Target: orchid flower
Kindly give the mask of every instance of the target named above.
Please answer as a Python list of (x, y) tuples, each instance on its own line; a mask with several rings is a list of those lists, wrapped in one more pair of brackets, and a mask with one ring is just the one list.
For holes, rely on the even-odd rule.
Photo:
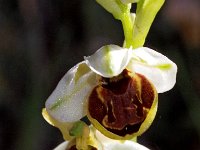
[(93, 126), (108, 138), (119, 140), (128, 140), (140, 135), (148, 129), (154, 119), (157, 109), (158, 98), (157, 93), (161, 93), (170, 90), (174, 85), (176, 81), (177, 66), (165, 56), (147, 47), (142, 47), (135, 49), (130, 48), (130, 49), (123, 48), (116, 45), (107, 45), (96, 51), (93, 55), (86, 57), (84, 61), (80, 62), (68, 71), (61, 80), (53, 92), (47, 100), (45, 105), (46, 107), (45, 114), (43, 113), (44, 118), (51, 124), (59, 128), (63, 134), (66, 141), (74, 138), (70, 136), (69, 131), (72, 125), (84, 117), (87, 116)]
[[(146, 131), (150, 126), (155, 117), (158, 103), (158, 93), (162, 93), (167, 91), (175, 86), (177, 69), (177, 65), (165, 56), (149, 48), (143, 46), (150, 27), (158, 11), (164, 3), (164, 0), (95, 0), (117, 19), (121, 21), (123, 26), (125, 39), (123, 47), (115, 45), (107, 45), (102, 47), (90, 56), (85, 57), (83, 61), (77, 64), (68, 71), (60, 81), (55, 89), (46, 102), (42, 113), (47, 122), (60, 129), (66, 142), (58, 146), (55, 150), (70, 150), (74, 149), (83, 150), (113, 150), (119, 149), (134, 150), (147, 150), (147, 148), (135, 142), (137, 137)], [(130, 13), (132, 3), (137, 3), (136, 13)], [(84, 122), (85, 118), (89, 120), (89, 125)]]

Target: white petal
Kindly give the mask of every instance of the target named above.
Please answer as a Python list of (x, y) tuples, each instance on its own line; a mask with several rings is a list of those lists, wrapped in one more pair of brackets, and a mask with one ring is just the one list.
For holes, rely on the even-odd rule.
[(102, 134), (97, 130), (96, 131), (96, 137), (102, 144), (104, 150), (149, 150), (149, 149), (138, 143), (128, 140), (122, 141), (118, 140), (114, 140), (107, 137)]
[(57, 146), (54, 150), (66, 150), (67, 147), (69, 142), (67, 141), (64, 142)]
[(149, 48), (145, 47), (142, 47), (135, 50), (133, 50), (133, 56), (129, 64), (128, 63), (128, 68), (135, 71), (136, 72), (144, 75), (153, 83), (156, 88), (158, 93), (161, 93), (170, 90), (175, 84), (176, 80), (177, 68), (176, 64), (169, 59), (165, 56)]
[(143, 146), (138, 143), (131, 141), (126, 140), (125, 142), (120, 142), (118, 141), (105, 144), (104, 145), (104, 149), (107, 150), (149, 150), (149, 149)]
[(84, 63), (86, 62), (81, 62), (69, 70), (60, 81), (57, 86), (56, 88), (47, 100), (45, 105), (48, 113), (55, 119), (61, 122), (72, 122), (76, 121), (80, 119), (84, 116), (86, 115), (85, 104), (85, 102), (89, 93), (96, 84), (96, 74), (90, 70), (88, 66)]
[(116, 45), (108, 45), (102, 47), (92, 55), (88, 57), (85, 57), (86, 62), (89, 67), (96, 73), (104, 77), (111, 77), (119, 75), (126, 67), (129, 61), (130, 61), (132, 50), (128, 49), (122, 48)]

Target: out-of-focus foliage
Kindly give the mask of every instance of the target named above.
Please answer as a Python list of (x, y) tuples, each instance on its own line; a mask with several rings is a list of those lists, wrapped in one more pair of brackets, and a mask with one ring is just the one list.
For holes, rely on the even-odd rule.
[[(120, 22), (116, 20), (93, 0), (76, 0), (72, 1), (62, 0), (55, 1), (51, 0), (0, 0), (0, 111), (2, 118), (0, 122), (0, 149), (14, 150), (36, 150), (51, 149), (57, 145), (63, 140), (60, 132), (47, 124), (41, 115), (41, 111), (47, 98), (55, 87), (57, 83), (67, 70), (82, 60), (84, 55), (89, 55), (105, 44), (112, 44), (122, 45), (123, 39), (123, 34)], [(151, 127), (143, 136), (139, 137), (139, 141), (149, 148), (165, 150), (174, 149), (200, 149), (200, 81), (199, 77), (200, 71), (200, 2), (197, 0), (167, 0), (153, 23), (146, 41), (146, 46), (156, 49), (170, 58), (178, 65), (178, 72), (177, 83), (174, 89), (169, 92), (159, 95), (159, 103), (158, 112), (156, 119)]]

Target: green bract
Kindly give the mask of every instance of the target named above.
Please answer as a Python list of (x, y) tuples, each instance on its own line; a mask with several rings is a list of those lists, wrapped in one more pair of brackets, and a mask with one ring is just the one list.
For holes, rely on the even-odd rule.
[(122, 3), (127, 4), (132, 3), (136, 3), (140, 1), (141, 0), (121, 0)]
[(129, 4), (124, 4), (119, 0), (96, 0), (97, 2), (109, 12), (117, 19), (121, 20), (121, 17), (122, 19), (124, 13), (126, 13), (130, 11), (131, 5)]
[[(128, 48), (131, 46), (134, 48), (137, 48), (143, 46), (151, 25), (157, 13), (162, 6), (164, 2), (164, 0), (114, 0), (97, 0), (97, 2), (101, 5), (117, 19), (121, 20), (123, 26), (125, 38), (125, 44), (124, 46)], [(130, 11), (131, 5), (131, 3), (137, 3), (136, 15), (134, 21), (135, 22), (133, 22)]]
[(136, 16), (133, 28), (133, 35), (132, 44), (133, 48), (135, 48), (143, 46), (147, 35), (149, 31), (151, 25), (157, 13), (163, 4), (164, 2), (164, 0), (140, 0), (137, 4)]

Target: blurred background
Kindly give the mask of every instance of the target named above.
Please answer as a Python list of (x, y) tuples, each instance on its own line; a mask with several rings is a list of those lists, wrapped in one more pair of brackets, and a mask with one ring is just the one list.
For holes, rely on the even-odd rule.
[[(51, 126), (42, 118), (41, 111), (44, 106), (46, 100), (56, 86), (61, 77), (73, 66), (82, 60), (84, 56), (94, 53), (97, 49), (106, 44), (112, 44), (122, 45), (123, 41), (123, 34), (121, 23), (115, 19), (93, 0), (76, 0), (72, 1), (62, 0), (0, 0), (0, 114), (2, 117), (0, 121), (0, 150), (50, 150), (63, 141), (61, 133), (55, 128)], [(176, 86), (170, 91), (159, 95), (159, 103), (158, 112), (155, 120), (149, 130), (139, 138), (139, 142), (154, 150), (200, 150), (200, 45), (200, 0), (167, 0), (161, 10), (158, 14), (149, 32), (145, 45), (154, 49), (164, 54), (176, 63), (178, 67), (178, 73)]]

